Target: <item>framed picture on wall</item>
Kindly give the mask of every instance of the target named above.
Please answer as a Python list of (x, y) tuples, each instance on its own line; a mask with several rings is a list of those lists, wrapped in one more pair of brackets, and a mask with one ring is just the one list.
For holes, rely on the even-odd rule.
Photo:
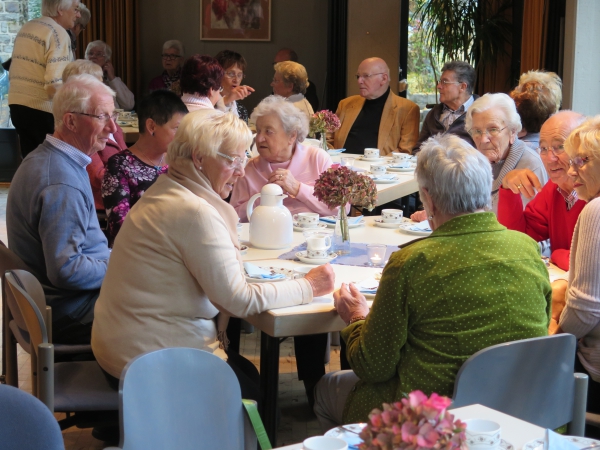
[(201, 40), (258, 41), (271, 41), (271, 0), (200, 0), (201, 4), (200, 36)]

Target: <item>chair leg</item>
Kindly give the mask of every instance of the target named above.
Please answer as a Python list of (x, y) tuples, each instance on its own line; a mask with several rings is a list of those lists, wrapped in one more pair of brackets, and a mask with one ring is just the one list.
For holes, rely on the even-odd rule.
[(585, 432), (587, 398), (588, 382), (589, 378), (588, 375), (581, 373), (574, 373), (575, 380), (574, 399), (572, 420), (568, 425), (568, 434), (571, 435), (583, 437)]
[(9, 326), (4, 326), (3, 343), (3, 347), (2, 351), (3, 363), (5, 363), (5, 380), (6, 384), (16, 387), (18, 387), (18, 372), (17, 349), (17, 343)]
[[(49, 408), (51, 412), (54, 412), (54, 348), (53, 344), (43, 343), (38, 345), (37, 354), (37, 379), (38, 391), (36, 396)], [(34, 352), (32, 352), (32, 359), (33, 361)]]

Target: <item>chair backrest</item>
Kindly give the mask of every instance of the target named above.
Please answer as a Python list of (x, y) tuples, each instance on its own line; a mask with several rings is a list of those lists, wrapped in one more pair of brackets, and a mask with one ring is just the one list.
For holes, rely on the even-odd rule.
[[(24, 270), (12, 270), (6, 272), (5, 276), (6, 282), (15, 299), (20, 312), (25, 322), (26, 328), (30, 336), (32, 350), (37, 352), (38, 346), (43, 343), (48, 343), (48, 333), (45, 322), (45, 318), (41, 311), (45, 311), (45, 299), (43, 295), (43, 290), (38, 280), (30, 273)], [(34, 294), (30, 296), (30, 292)]]
[(2, 298), (8, 308), (13, 319), (19, 327), (24, 330), (27, 327), (21, 315), (19, 309), (13, 296), (6, 289), (5, 277), (4, 276), (5, 272), (9, 270), (30, 270), (20, 257), (15, 254), (14, 252), (7, 248), (5, 244), (0, 239), (0, 275), (2, 282)]
[(51, 450), (64, 450), (64, 442), (58, 422), (48, 408), (39, 400), (30, 394), (12, 386), (0, 385), (0, 434), (1, 446), (3, 450), (40, 449)]
[(456, 376), (452, 408), (478, 403), (545, 428), (555, 429), (570, 422), (573, 416), (575, 389), (574, 364), (576, 349), (576, 338), (569, 334), (561, 334), (504, 343), (486, 348), (474, 354), (463, 365)]
[(167, 348), (140, 355), (129, 362), (122, 372), (119, 393), (120, 398), (121, 446), (124, 450), (133, 450), (153, 448), (172, 448), (182, 450), (205, 448), (244, 449), (244, 417), (240, 386), (232, 369), (221, 358), (202, 350), (187, 348)]

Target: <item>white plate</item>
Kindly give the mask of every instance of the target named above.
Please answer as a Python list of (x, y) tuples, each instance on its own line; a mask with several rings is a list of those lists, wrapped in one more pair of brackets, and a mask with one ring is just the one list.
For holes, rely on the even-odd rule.
[(294, 255), (302, 262), (308, 264), (320, 265), (325, 264), (335, 259), (338, 255), (333, 252), (329, 253), (329, 257), (325, 258), (307, 258), (307, 251), (300, 251)]
[(328, 227), (322, 223), (318, 222), (315, 226), (309, 227), (302, 227), (298, 226), (296, 222), (293, 222), (293, 227), (294, 231), (298, 231), (301, 232), (309, 230), (313, 230), (320, 229)]
[(375, 219), (374, 222), (374, 226), (380, 227), (383, 228), (399, 228), (403, 223), (402, 221), (394, 223), (387, 223), (382, 221), (382, 219)]
[(377, 179), (376, 176), (372, 175), (369, 175), (370, 178), (377, 184), (388, 184), (397, 183), (399, 180), (397, 178), (389, 179)]
[[(598, 440), (583, 437), (573, 436), (569, 436), (563, 435), (562, 437), (580, 448), (588, 447), (596, 445), (600, 445), (600, 441)], [(544, 438), (541, 438), (530, 441), (523, 446), (523, 450), (534, 450), (536, 449), (543, 450)]]
[[(352, 448), (357, 448), (357, 446), (363, 442), (361, 438), (356, 434), (346, 430), (340, 427), (335, 427), (326, 432), (323, 436), (338, 438), (344, 440)], [(365, 423), (358, 423), (354, 424), (343, 425), (344, 427), (357, 433), (360, 433), (367, 424)]]
[(372, 162), (374, 162), (386, 160), (386, 158), (384, 157), (370, 157), (360, 156), (359, 159), (363, 161)]
[(286, 276), (286, 278), (273, 279), (253, 278), (246, 275), (246, 281), (249, 283), (261, 283), (278, 282), (293, 279), (293, 273), (294, 273), (293, 269), (280, 268), (270, 267), (262, 267), (264, 269), (269, 270), (274, 274), (282, 274)]
[(347, 150), (345, 149), (330, 149), (326, 151), (328, 152), (328, 154), (332, 156), (338, 155)]
[(413, 172), (415, 169), (415, 167), (413, 166), (406, 168), (395, 168), (390, 166), (387, 169), (388, 172), (403, 172), (401, 173), (408, 172)]
[[(349, 229), (357, 228), (357, 227), (365, 225), (365, 219), (361, 219), (359, 222), (353, 223), (349, 223), (348, 226)], [(335, 223), (324, 222), (320, 222), (320, 224), (324, 224), (326, 227), (331, 228), (335, 228)], [(333, 219), (333, 216), (329, 216), (332, 217)]]
[(409, 223), (411, 222), (407, 223), (400, 224), (399, 231), (404, 233), (409, 234), (420, 236), (428, 236), (433, 232), (429, 231), (416, 231), (409, 229), (411, 227), (415, 225), (415, 223)]

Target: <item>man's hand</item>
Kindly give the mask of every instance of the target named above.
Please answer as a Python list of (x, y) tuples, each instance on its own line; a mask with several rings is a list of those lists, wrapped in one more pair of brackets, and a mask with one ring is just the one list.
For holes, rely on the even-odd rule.
[(347, 324), (354, 318), (359, 317), (365, 317), (369, 314), (369, 309), (365, 298), (353, 283), (348, 284), (343, 283), (340, 289), (334, 292), (334, 306), (338, 312), (343, 321)]
[(112, 64), (109, 59), (102, 67), (103, 71), (109, 81), (112, 81), (115, 77), (115, 73), (114, 68)]
[(513, 193), (517, 194), (519, 193), (524, 195), (528, 199), (532, 199), (542, 188), (539, 180), (535, 174), (529, 169), (515, 169), (506, 174), (503, 180), (502, 187), (506, 189), (510, 189)]

